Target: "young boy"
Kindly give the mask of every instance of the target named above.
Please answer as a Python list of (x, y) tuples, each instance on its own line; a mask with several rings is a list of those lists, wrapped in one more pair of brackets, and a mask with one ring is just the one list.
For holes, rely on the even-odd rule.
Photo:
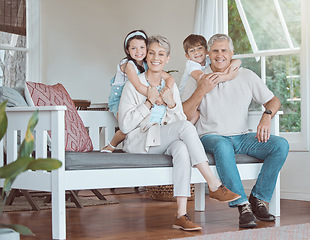
[[(191, 77), (197, 81), (205, 74), (202, 70), (208, 66), (211, 63), (209, 57), (207, 57), (208, 52), (207, 47), (207, 41), (203, 36), (194, 34), (190, 34), (183, 42), (183, 47), (185, 51), (185, 55), (187, 59), (185, 70), (180, 83), (179, 90), (181, 95), (188, 79)], [(242, 62), (238, 59), (232, 59), (230, 66), (224, 73), (218, 73), (218, 82), (222, 82), (230, 80), (238, 76), (238, 70)], [(194, 125), (199, 118), (199, 114), (191, 119), (189, 119)]]

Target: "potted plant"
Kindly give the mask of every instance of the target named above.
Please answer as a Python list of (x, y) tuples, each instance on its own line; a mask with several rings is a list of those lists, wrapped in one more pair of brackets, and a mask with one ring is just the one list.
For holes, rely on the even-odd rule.
[[(36, 159), (31, 156), (34, 146), (34, 138), (33, 131), (38, 121), (38, 110), (32, 116), (29, 121), (25, 137), (19, 149), (17, 159), (13, 162), (4, 166), (0, 167), (0, 178), (4, 179), (0, 204), (0, 215), (2, 214), (5, 203), (11, 189), (11, 187), (14, 181), (19, 174), (25, 171), (30, 170), (34, 171), (38, 170), (42, 170), (51, 171), (59, 168), (62, 164), (59, 160), (55, 159), (48, 158), (42, 159), (43, 158)], [(26, 227), (22, 225), (16, 224), (8, 224), (0, 223), (0, 239), (13, 239), (13, 238), (13, 236), (18, 235), (14, 239), (19, 239), (19, 234), (26, 235), (34, 235), (31, 230)], [(0, 105), (0, 141), (4, 136), (7, 129), (8, 120), (5, 111), (7, 100)], [(4, 237), (7, 235), (7, 238)]]

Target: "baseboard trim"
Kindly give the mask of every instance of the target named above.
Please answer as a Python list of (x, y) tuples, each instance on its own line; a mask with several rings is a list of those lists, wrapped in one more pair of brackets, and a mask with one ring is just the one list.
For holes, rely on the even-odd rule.
[[(310, 193), (306, 193), (294, 192), (281, 191), (281, 199), (296, 200), (306, 201), (310, 201)], [(251, 190), (250, 188), (245, 188), (245, 192), (248, 196), (250, 194)]]
[(289, 192), (281, 191), (281, 199), (297, 200), (306, 201), (310, 201), (310, 193), (291, 192)]

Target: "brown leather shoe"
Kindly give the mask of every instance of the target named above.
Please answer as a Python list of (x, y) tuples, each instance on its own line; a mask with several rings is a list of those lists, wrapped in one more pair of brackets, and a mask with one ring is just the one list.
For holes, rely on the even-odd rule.
[(176, 218), (175, 223), (173, 226), (174, 229), (181, 229), (185, 231), (195, 231), (200, 230), (203, 228), (197, 224), (194, 223), (190, 221), (189, 216), (186, 214), (180, 217), (181, 218)]
[(241, 196), (233, 192), (228, 189), (223, 185), (221, 185), (216, 191), (212, 192), (209, 187), (209, 194), (210, 198), (212, 198), (222, 202), (230, 202), (239, 199)]

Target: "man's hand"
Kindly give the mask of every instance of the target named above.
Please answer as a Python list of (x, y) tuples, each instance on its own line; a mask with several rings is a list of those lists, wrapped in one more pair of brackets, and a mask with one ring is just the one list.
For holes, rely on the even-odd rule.
[(271, 119), (271, 115), (269, 114), (263, 114), (262, 118), (261, 118), (260, 122), (257, 127), (257, 131), (256, 138), (257, 138), (259, 142), (266, 142), (268, 141), (270, 137)]
[(205, 74), (201, 77), (200, 78), (197, 82), (197, 89), (204, 95), (210, 92), (218, 83), (218, 74), (211, 73), (209, 74)]

